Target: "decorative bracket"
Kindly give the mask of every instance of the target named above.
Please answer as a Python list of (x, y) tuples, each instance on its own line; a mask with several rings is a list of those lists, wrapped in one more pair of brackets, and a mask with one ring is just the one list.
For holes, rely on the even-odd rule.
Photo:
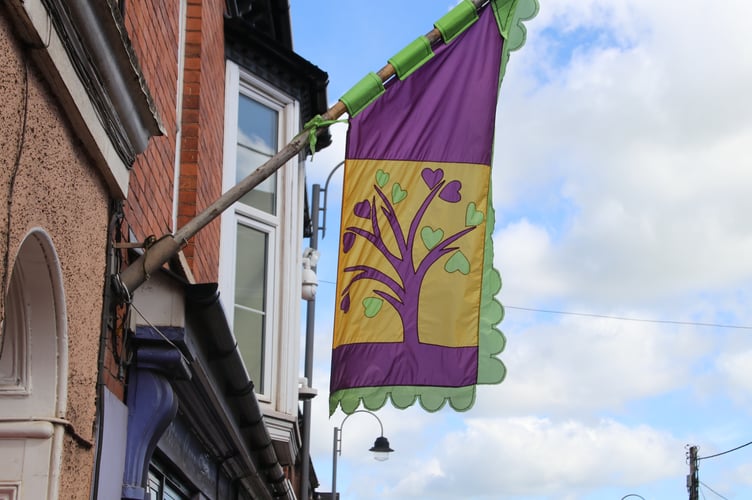
[(135, 363), (131, 369), (127, 400), (128, 412), (127, 440), (122, 493), (122, 500), (141, 500), (145, 498), (149, 464), (153, 453), (160, 438), (175, 417), (178, 407), (178, 402), (171, 384), (171, 379), (190, 379), (190, 372), (181, 352), (173, 345), (161, 342), (156, 344), (151, 343), (139, 346), (135, 354)]

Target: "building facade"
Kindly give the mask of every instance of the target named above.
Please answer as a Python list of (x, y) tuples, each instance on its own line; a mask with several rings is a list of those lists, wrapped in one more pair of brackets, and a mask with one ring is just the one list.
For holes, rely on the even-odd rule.
[(0, 7), (0, 115), (5, 126), (0, 131), (0, 278), (2, 282), (0, 362), (0, 499), (62, 498), (298, 498), (300, 466), (311, 459), (302, 456), (298, 398), (302, 239), (307, 226), (303, 155), (294, 158), (195, 235), (139, 288), (118, 294), (117, 275), (138, 259), (148, 259), (152, 242), (182, 226), (283, 147), (310, 118), (325, 111), (327, 74), (293, 52), (288, 2), (279, 0), (211, 0), (66, 2), (62, 0), (9, 0)]

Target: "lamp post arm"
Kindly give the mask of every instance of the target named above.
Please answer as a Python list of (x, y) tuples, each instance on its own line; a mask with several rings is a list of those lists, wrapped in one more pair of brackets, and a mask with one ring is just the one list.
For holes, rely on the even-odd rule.
[[(316, 207), (316, 211), (320, 210), (322, 214), (322, 223), (320, 228), (322, 240), (325, 236), (326, 228), (326, 215), (327, 209), (328, 191), (328, 187), (332, 177), (336, 170), (338, 170), (346, 162), (343, 160), (334, 167), (333, 168), (328, 175), (323, 188), (320, 188), (319, 184), (314, 185), (314, 192), (317, 188), (324, 193), (324, 199), (322, 208)], [(318, 223), (318, 220), (315, 222)]]
[(341, 450), (342, 430), (347, 419), (356, 413), (364, 413), (372, 415), (378, 421), (380, 428), (380, 436), (383, 437), (383, 424), (376, 414), (370, 411), (361, 409), (362, 410), (356, 410), (345, 417), (339, 427), (334, 427), (333, 438), (332, 478), (332, 499), (336, 500), (336, 496), (337, 492), (336, 488), (337, 470), (337, 463), (338, 455), (341, 454)]
[(359, 409), (349, 414), (345, 417), (340, 425), (340, 433), (344, 425), (348, 418), (357, 413), (365, 413), (373, 416), (378, 421), (380, 428), (380, 436), (383, 437), (383, 425), (381, 421), (376, 414), (368, 410)]

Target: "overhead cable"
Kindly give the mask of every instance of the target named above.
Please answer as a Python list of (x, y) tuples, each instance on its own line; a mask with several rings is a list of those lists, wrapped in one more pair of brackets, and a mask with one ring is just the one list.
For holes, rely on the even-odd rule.
[(504, 309), (511, 309), (550, 314), (554, 314), (576, 316), (627, 321), (666, 324), (689, 326), (710, 327), (719, 328), (752, 330), (752, 326), (737, 325), (729, 324), (700, 322), (669, 320), (652, 319), (628, 317), (611, 315), (554, 310), (530, 308), (524, 307), (514, 306), (503, 304)]
[(750, 445), (752, 445), (752, 441), (751, 441), (744, 444), (723, 452), (708, 456), (702, 457), (698, 457), (698, 460), (703, 460), (713, 458), (733, 452)]
[(722, 495), (710, 487), (706, 484), (701, 481), (700, 480), (700, 485), (707, 489), (714, 494), (720, 498), (724, 500), (729, 500), (728, 498)]
[[(622, 321), (641, 322), (645, 323), (666, 324), (685, 326), (708, 327), (726, 329), (731, 329), (752, 330), (752, 326), (721, 323), (687, 321), (654, 319), (630, 317), (613, 315), (567, 311), (546, 309), (542, 309), (502, 304), (505, 309), (509, 309), (540, 313), (586, 317)], [(334, 281), (319, 279), (319, 283), (323, 283), (335, 285)]]

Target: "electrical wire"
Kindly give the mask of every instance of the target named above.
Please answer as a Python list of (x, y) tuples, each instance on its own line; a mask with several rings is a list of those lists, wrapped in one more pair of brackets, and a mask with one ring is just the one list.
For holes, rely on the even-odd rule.
[(182, 352), (180, 348), (172, 341), (156, 326), (147, 318), (144, 315), (135, 305), (136, 304), (131, 303), (130, 307), (131, 306), (141, 318), (145, 320), (148, 325), (159, 335), (172, 347), (176, 350), (182, 359), (186, 366), (190, 366), (191, 364), (189, 360), (185, 356)]
[(708, 456), (702, 457), (698, 457), (697, 460), (704, 460), (724, 455), (743, 448), (747, 446), (752, 445), (752, 441), (751, 441), (744, 444), (723, 452)]
[(725, 500), (729, 500), (728, 498), (722, 495), (714, 490), (706, 484), (701, 481), (699, 481), (699, 484), (710, 491), (711, 492), (719, 497)]
[(24, 60), (24, 91), (21, 112), (21, 121), (17, 149), (11, 174), (8, 185), (7, 200), (7, 222), (5, 238), (5, 247), (3, 257), (3, 270), (2, 288), (0, 291), (0, 299), (3, 306), (0, 316), (0, 356), (2, 358), (6, 335), (4, 334), (6, 309), (5, 304), (6, 297), (5, 292), (7, 288), (10, 271), (8, 268), (9, 262), (12, 224), (12, 211), (15, 191), (16, 179), (21, 166), (21, 161), (25, 143), (26, 136), (29, 102), (29, 71), (28, 62)]
[[(638, 322), (660, 324), (668, 324), (685, 326), (708, 327), (726, 329), (733, 329), (752, 330), (752, 326), (717, 323), (670, 320), (650, 319), (591, 313), (587, 313), (545, 309), (541, 309), (517, 306), (503, 304), (503, 308), (509, 309), (549, 314), (565, 315), (622, 321)], [(319, 283), (325, 283), (335, 285), (335, 282), (326, 280), (319, 279)]]
[(663, 320), (639, 318), (600, 314), (565, 311), (529, 308), (517, 306), (503, 305), (504, 309), (511, 309), (551, 314), (567, 315), (576, 316), (637, 322), (665, 324), (681, 325), (686, 326), (712, 327), (717, 328), (752, 330), (752, 326), (715, 323), (699, 322), (671, 320)]

